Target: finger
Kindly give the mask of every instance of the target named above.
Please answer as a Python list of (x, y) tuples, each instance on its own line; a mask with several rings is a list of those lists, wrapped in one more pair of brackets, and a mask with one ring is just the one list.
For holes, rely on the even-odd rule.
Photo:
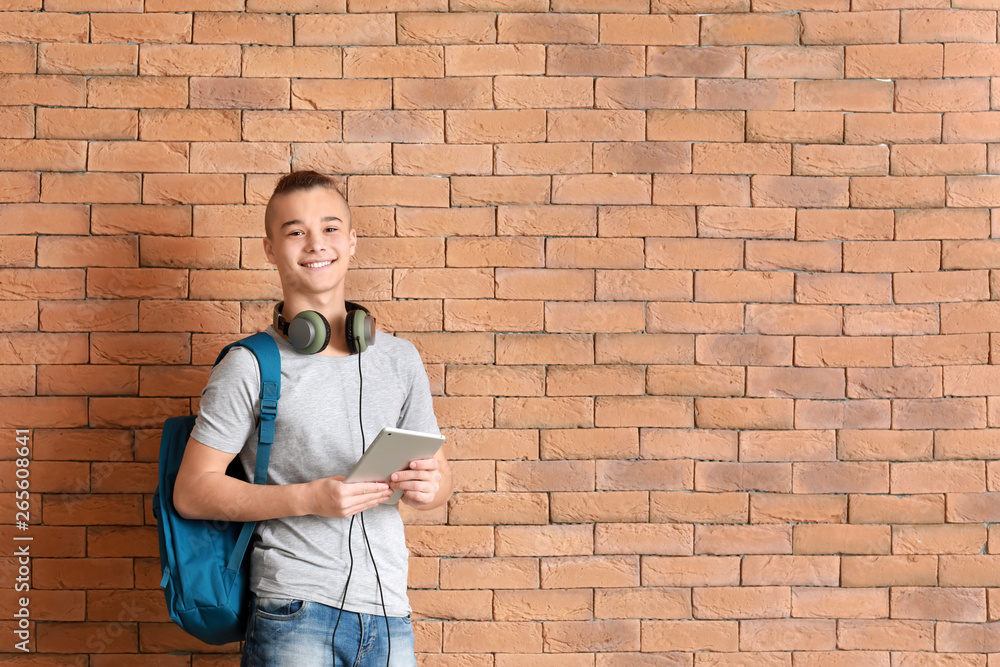
[(388, 488), (385, 492), (373, 495), (357, 496), (352, 497), (342, 505), (341, 510), (345, 516), (349, 516), (378, 505), (386, 501), (393, 494)]
[(439, 462), (435, 459), (429, 458), (427, 459), (420, 459), (410, 462), (410, 469), (415, 470), (435, 470), (439, 468)]
[(388, 488), (388, 484), (384, 482), (358, 482), (354, 483), (341, 483), (341, 493), (345, 496), (352, 496), (370, 494), (382, 492)]

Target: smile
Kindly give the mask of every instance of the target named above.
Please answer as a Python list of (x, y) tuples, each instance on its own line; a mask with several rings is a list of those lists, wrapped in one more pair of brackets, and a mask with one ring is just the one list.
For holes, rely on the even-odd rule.
[(333, 260), (325, 260), (323, 261), (319, 261), (304, 263), (300, 264), (305, 267), (314, 269), (318, 268), (322, 268), (331, 264)]

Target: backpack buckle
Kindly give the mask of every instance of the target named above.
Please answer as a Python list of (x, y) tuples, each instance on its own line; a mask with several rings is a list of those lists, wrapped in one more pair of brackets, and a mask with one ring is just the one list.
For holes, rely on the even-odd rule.
[(261, 406), (260, 411), (262, 420), (274, 421), (276, 417), (278, 403), (277, 399), (263, 398), (261, 401)]

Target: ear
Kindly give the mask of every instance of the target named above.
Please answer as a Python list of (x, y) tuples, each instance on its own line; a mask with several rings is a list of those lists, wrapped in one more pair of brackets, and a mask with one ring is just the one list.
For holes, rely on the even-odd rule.
[(276, 262), (271, 241), (271, 239), (265, 237), (262, 239), (263, 243), (263, 248), (267, 259), (270, 264), (276, 265)]
[(352, 258), (355, 254), (357, 242), (357, 236), (355, 230), (352, 225), (349, 235), (349, 247), (350, 255)]

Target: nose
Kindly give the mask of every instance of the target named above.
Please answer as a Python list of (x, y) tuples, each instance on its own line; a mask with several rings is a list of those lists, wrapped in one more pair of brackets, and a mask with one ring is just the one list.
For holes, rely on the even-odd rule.
[(307, 231), (306, 237), (305, 250), (309, 252), (317, 252), (325, 250), (326, 246), (324, 236), (321, 232), (314, 230)]

